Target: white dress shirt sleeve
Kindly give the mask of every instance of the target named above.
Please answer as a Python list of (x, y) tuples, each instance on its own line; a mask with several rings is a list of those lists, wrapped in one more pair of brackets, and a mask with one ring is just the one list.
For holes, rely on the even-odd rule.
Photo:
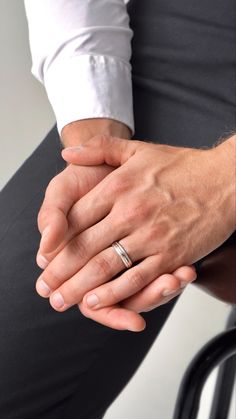
[(25, 8), (28, 22), (29, 38), (32, 60), (31, 72), (45, 87), (50, 102), (55, 113), (59, 135), (64, 125), (77, 120), (102, 117), (114, 119), (124, 123), (134, 132), (131, 73), (131, 40), (133, 33), (129, 26), (129, 18), (124, 0), (25, 0)]

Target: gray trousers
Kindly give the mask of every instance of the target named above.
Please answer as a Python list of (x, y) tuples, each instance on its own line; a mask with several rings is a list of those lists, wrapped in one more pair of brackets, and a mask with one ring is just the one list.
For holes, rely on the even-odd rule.
[[(55, 312), (46, 300), (38, 296), (35, 290), (35, 282), (41, 271), (36, 265), (35, 259), (40, 237), (37, 227), (37, 216), (48, 182), (65, 167), (60, 155), (60, 142), (55, 126), (0, 193), (0, 419), (101, 419), (106, 410), (134, 374), (158, 335), (177, 299), (166, 305), (144, 314), (147, 324), (146, 330), (141, 333), (113, 330), (84, 317), (75, 306), (64, 313)], [(234, 0), (131, 0), (128, 6), (131, 26), (134, 31), (132, 69), (136, 139), (189, 147), (209, 147), (218, 139), (236, 128), (235, 107), (236, 103), (235, 90), (236, 59), (235, 52), (235, 25), (236, 17)]]

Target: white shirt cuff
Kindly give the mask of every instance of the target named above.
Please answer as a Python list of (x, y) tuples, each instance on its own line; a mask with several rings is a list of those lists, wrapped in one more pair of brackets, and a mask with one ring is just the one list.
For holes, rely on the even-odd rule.
[(60, 136), (63, 127), (69, 123), (78, 120), (90, 118), (110, 118), (121, 122), (127, 125), (131, 130), (133, 136), (134, 132), (133, 103), (132, 96), (131, 65), (115, 57), (103, 55), (96, 55), (76, 55), (68, 57), (64, 60), (59, 60), (51, 64), (45, 73), (44, 82), (48, 97), (54, 111), (57, 122), (57, 128)]

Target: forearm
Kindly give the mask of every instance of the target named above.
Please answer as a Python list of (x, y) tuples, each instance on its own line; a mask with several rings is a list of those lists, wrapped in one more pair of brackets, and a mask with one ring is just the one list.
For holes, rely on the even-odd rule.
[(122, 138), (129, 139), (131, 138), (131, 132), (129, 128), (124, 124), (118, 121), (106, 118), (92, 118), (90, 119), (80, 120), (72, 122), (66, 125), (62, 130), (61, 135), (61, 139), (64, 147), (71, 147), (79, 145), (85, 142), (96, 135), (101, 134), (106, 134)]

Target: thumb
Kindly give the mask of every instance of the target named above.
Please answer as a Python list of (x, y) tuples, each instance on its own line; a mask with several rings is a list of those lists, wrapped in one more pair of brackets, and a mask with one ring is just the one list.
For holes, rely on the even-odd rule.
[(86, 165), (98, 165), (106, 163), (107, 164), (114, 167), (117, 167), (123, 164), (133, 155), (134, 155), (140, 142), (140, 141), (121, 139), (121, 138), (104, 135), (98, 135), (85, 142), (84, 144), (77, 147), (73, 147), (65, 148), (62, 152), (62, 156), (64, 160), (68, 162), (73, 164)]

